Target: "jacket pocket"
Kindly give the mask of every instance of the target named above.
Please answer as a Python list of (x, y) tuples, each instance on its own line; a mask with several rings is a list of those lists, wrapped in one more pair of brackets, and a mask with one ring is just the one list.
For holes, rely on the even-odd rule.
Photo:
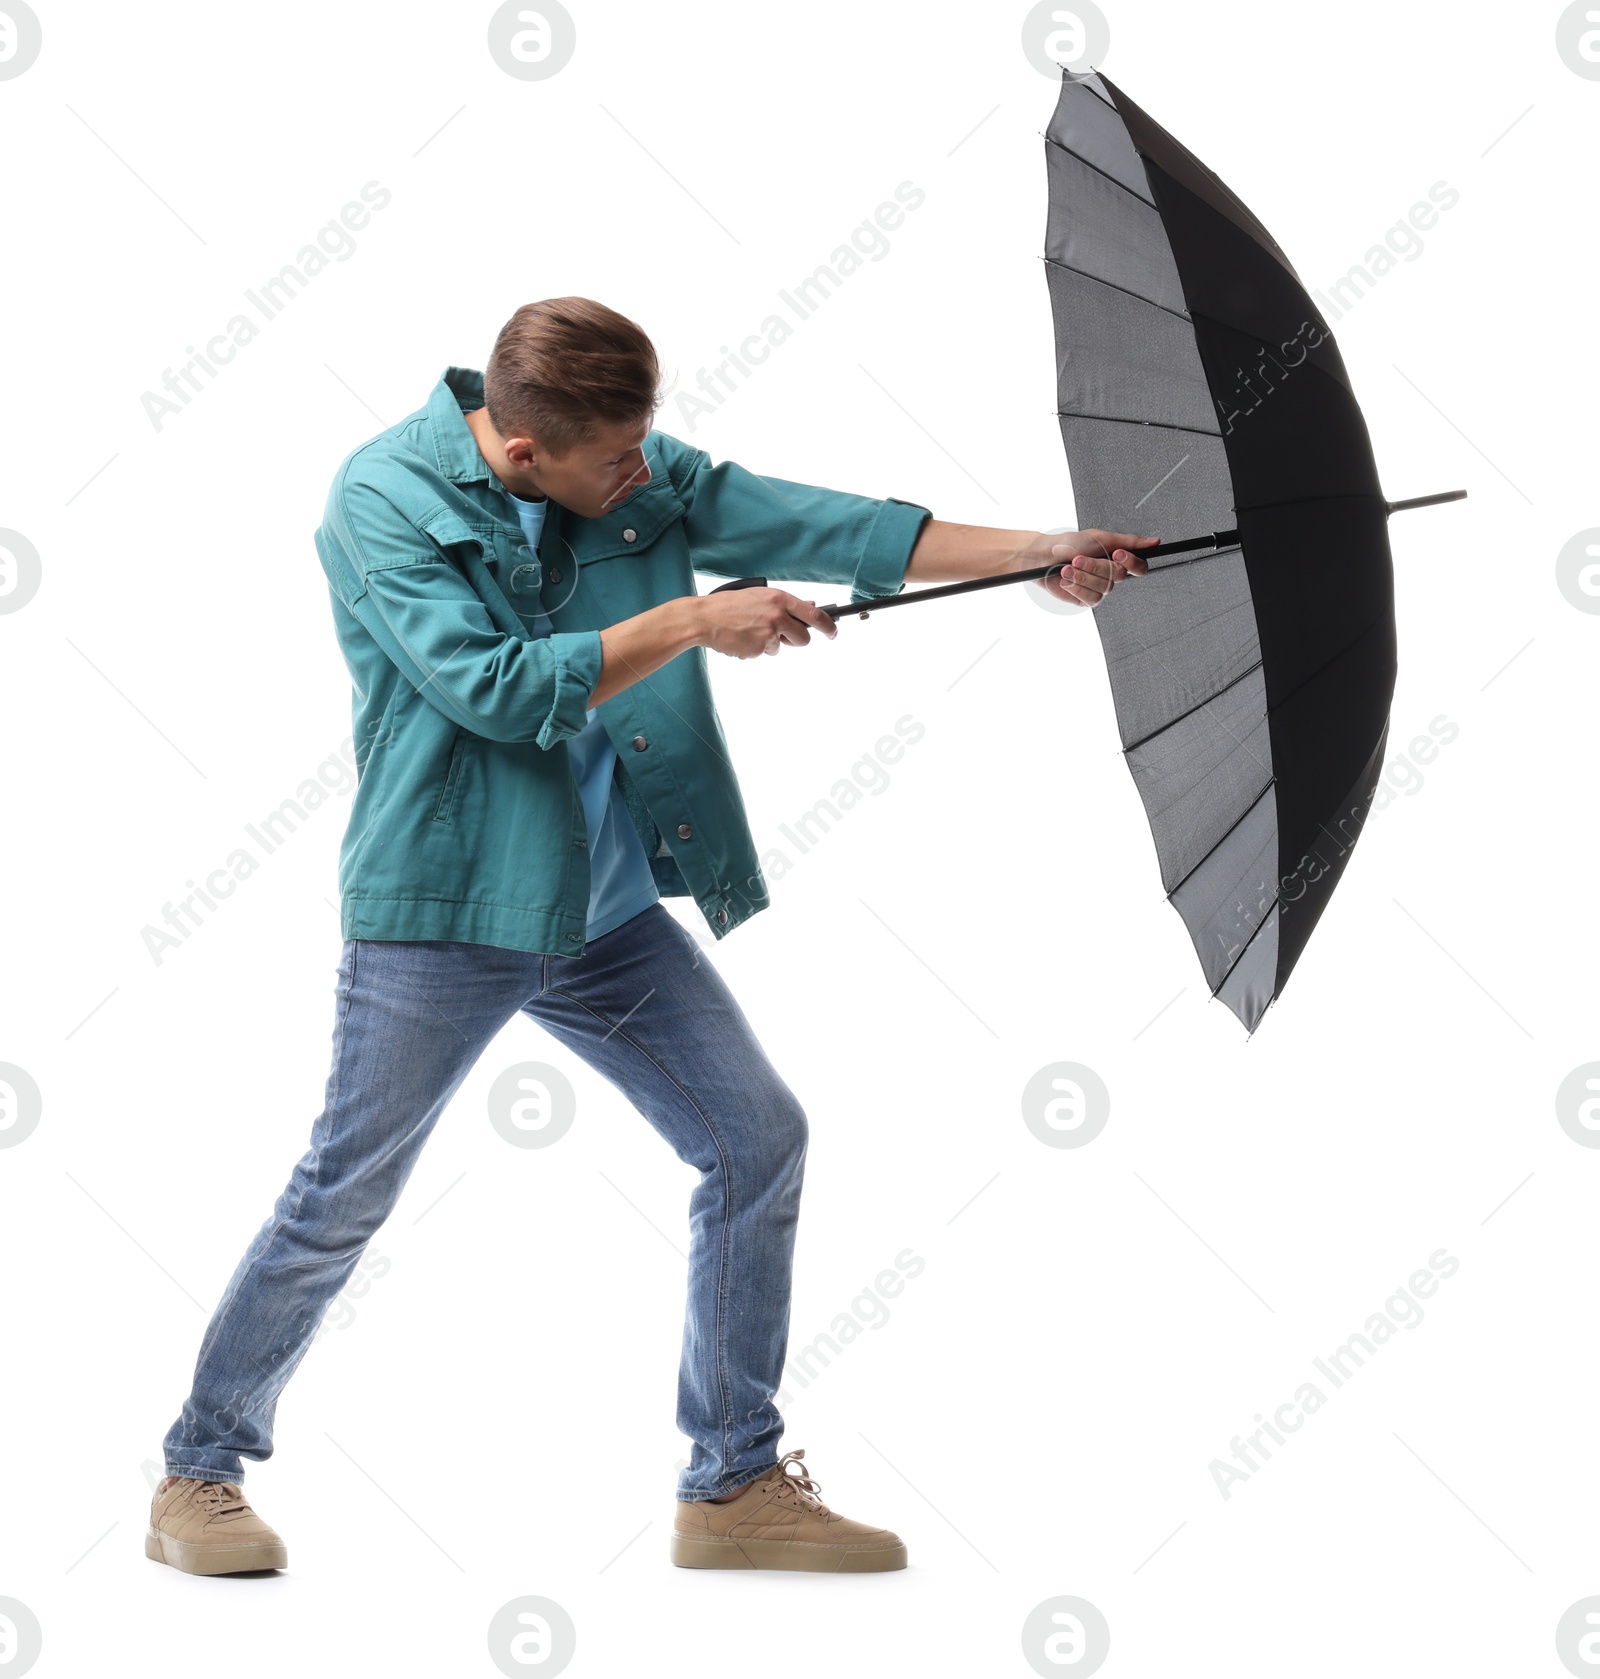
[(454, 738), (449, 766), (433, 817), (436, 822), (450, 822), (461, 778), (463, 761), (468, 750), (470, 737), (466, 731), (457, 728)]

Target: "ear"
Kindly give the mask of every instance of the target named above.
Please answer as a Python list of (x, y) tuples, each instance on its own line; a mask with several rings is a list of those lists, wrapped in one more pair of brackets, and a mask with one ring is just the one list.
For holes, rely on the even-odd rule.
[(540, 456), (543, 452), (535, 439), (528, 436), (513, 436), (503, 440), (503, 445), (507, 458), (518, 468), (537, 467)]

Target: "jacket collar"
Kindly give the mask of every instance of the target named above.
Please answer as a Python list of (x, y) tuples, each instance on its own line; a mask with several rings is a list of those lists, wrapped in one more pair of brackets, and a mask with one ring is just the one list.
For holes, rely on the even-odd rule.
[[(579, 564), (636, 551), (654, 539), (667, 522), (684, 511), (661, 461), (653, 432), (644, 445), (652, 470), (651, 482), (606, 514), (587, 520), (552, 501), (546, 524), (553, 538), (576, 539), (575, 558)], [(491, 511), (509, 533), (520, 536), (521, 524), (505, 485), (493, 474), (463, 416), (466, 412), (484, 405), (482, 372), (453, 366), (447, 368), (430, 395), (426, 411), (440, 475), (455, 484), (489, 483), (504, 497)]]
[(464, 418), (464, 412), (484, 406), (483, 374), (476, 370), (452, 366), (447, 368), (428, 399), (428, 415), (438, 469), (451, 482), (461, 484), (493, 481), (498, 485)]

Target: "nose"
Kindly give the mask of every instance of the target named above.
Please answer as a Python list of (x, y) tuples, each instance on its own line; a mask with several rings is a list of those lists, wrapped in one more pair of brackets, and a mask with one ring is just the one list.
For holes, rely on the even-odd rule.
[(651, 481), (651, 473), (648, 463), (642, 456), (636, 466), (629, 470), (607, 497), (604, 505), (608, 507), (635, 490), (643, 487)]

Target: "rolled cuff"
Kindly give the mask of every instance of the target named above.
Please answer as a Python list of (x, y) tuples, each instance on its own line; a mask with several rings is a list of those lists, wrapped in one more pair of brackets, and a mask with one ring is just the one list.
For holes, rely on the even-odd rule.
[(554, 698), (535, 739), (540, 748), (548, 750), (557, 742), (579, 733), (587, 724), (588, 700), (598, 683), (603, 658), (600, 631), (591, 630), (583, 632), (556, 632), (547, 637), (555, 662)]
[(871, 526), (853, 579), (851, 601), (855, 602), (897, 594), (903, 589), (907, 565), (924, 523), (932, 517), (930, 509), (892, 498), (883, 500)]

